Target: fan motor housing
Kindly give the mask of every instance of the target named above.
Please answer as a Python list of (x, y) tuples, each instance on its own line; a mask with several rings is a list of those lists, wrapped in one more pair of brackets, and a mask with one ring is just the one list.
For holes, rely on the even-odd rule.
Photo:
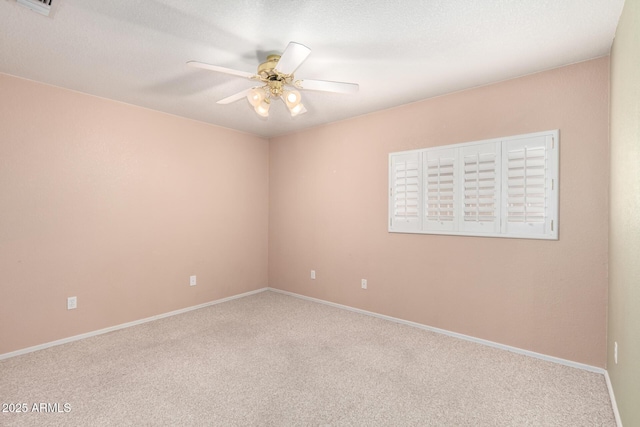
[(258, 66), (258, 74), (265, 79), (269, 79), (273, 76), (278, 76), (278, 73), (274, 70), (281, 56), (279, 55), (269, 55), (266, 61), (262, 63)]

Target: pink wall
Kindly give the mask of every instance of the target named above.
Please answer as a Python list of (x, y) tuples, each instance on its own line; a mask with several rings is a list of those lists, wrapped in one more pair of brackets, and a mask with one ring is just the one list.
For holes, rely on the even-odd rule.
[[(226, 297), (267, 286), (268, 140), (157, 112), (7, 76), (0, 76), (0, 354)], [(69, 311), (66, 307), (67, 296), (78, 296), (78, 309)], [(197, 275), (197, 286), (189, 287), (189, 275)]]
[[(608, 145), (608, 57), (432, 99), (270, 140), (269, 286), (290, 291), (602, 368), (606, 360)], [(394, 234), (387, 233), (388, 152), (473, 141), (560, 128), (560, 240), (553, 241), (426, 235)], [(360, 289), (360, 278), (368, 279), (369, 290)], [(316, 281), (308, 278), (312, 268), (318, 273)]]
[[(173, 116), (7, 76), (0, 77), (0, 354), (269, 286), (295, 292), (603, 368), (606, 360), (608, 128), (608, 57), (563, 68), (432, 99), (271, 140), (264, 139)], [(560, 241), (543, 241), (450, 236), (387, 234), (387, 164), (389, 152), (555, 129), (561, 132)], [(79, 309), (66, 311), (66, 297), (78, 296)], [(188, 287), (188, 275), (198, 275), (198, 286)], [(360, 278), (369, 279), (369, 290), (360, 290)], [(309, 280), (309, 270), (316, 269), (318, 279)]]

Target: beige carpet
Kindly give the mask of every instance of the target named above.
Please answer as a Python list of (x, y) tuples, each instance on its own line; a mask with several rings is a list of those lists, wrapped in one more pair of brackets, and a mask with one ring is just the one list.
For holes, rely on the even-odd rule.
[[(127, 329), (0, 361), (0, 403), (26, 403), (28, 413), (0, 413), (0, 425), (120, 426), (167, 425), (358, 426), (616, 426), (603, 376), (352, 312), (268, 291)], [(59, 412), (31, 412), (34, 404), (49, 403), (48, 408)]]

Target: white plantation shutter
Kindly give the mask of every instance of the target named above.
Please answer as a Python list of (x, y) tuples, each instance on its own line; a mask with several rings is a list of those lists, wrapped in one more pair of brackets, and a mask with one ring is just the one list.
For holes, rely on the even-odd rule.
[(452, 231), (456, 229), (456, 215), (457, 193), (456, 189), (457, 167), (457, 149), (440, 149), (436, 150), (429, 150), (423, 154), (424, 209), (424, 230)]
[(394, 153), (389, 154), (389, 231), (413, 233), (544, 239), (558, 239), (558, 196), (559, 132), (555, 130), (516, 136)]
[(555, 184), (557, 177), (556, 159), (554, 138), (551, 134), (533, 137), (516, 139), (506, 141), (503, 151), (503, 164), (505, 168), (503, 175), (504, 188), (503, 193), (503, 230), (506, 234), (539, 236), (546, 235), (557, 235), (557, 188)]
[(500, 183), (501, 155), (499, 142), (494, 142), (483, 144), (470, 145), (461, 148), (462, 171), (461, 184), (463, 195), (463, 215), (460, 229), (469, 232), (498, 232), (500, 228)]
[(420, 231), (422, 227), (421, 214), (421, 193), (422, 189), (421, 152), (411, 152), (413, 153), (390, 155), (390, 220), (389, 229), (395, 231), (415, 232)]

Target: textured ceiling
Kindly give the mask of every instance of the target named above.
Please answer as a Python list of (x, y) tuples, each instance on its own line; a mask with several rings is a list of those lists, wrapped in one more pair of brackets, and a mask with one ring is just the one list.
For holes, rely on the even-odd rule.
[[(274, 0), (181, 0), (53, 0), (53, 11), (48, 18), (18, 5), (15, 0), (0, 0), (0, 72), (268, 137), (275, 136), (447, 93), (540, 71), (609, 54), (624, 0), (404, 0), (396, 3), (383, 0), (336, 0), (314, 1)], [(269, 119), (258, 117), (245, 99), (223, 106), (214, 102), (256, 84), (248, 79), (187, 67), (185, 62), (194, 60), (250, 72), (271, 53), (280, 53), (291, 40), (311, 47), (311, 55), (297, 71), (295, 77), (359, 83), (360, 91), (355, 95), (303, 91), (303, 101), (309, 113), (292, 118), (282, 102), (273, 103)]]

